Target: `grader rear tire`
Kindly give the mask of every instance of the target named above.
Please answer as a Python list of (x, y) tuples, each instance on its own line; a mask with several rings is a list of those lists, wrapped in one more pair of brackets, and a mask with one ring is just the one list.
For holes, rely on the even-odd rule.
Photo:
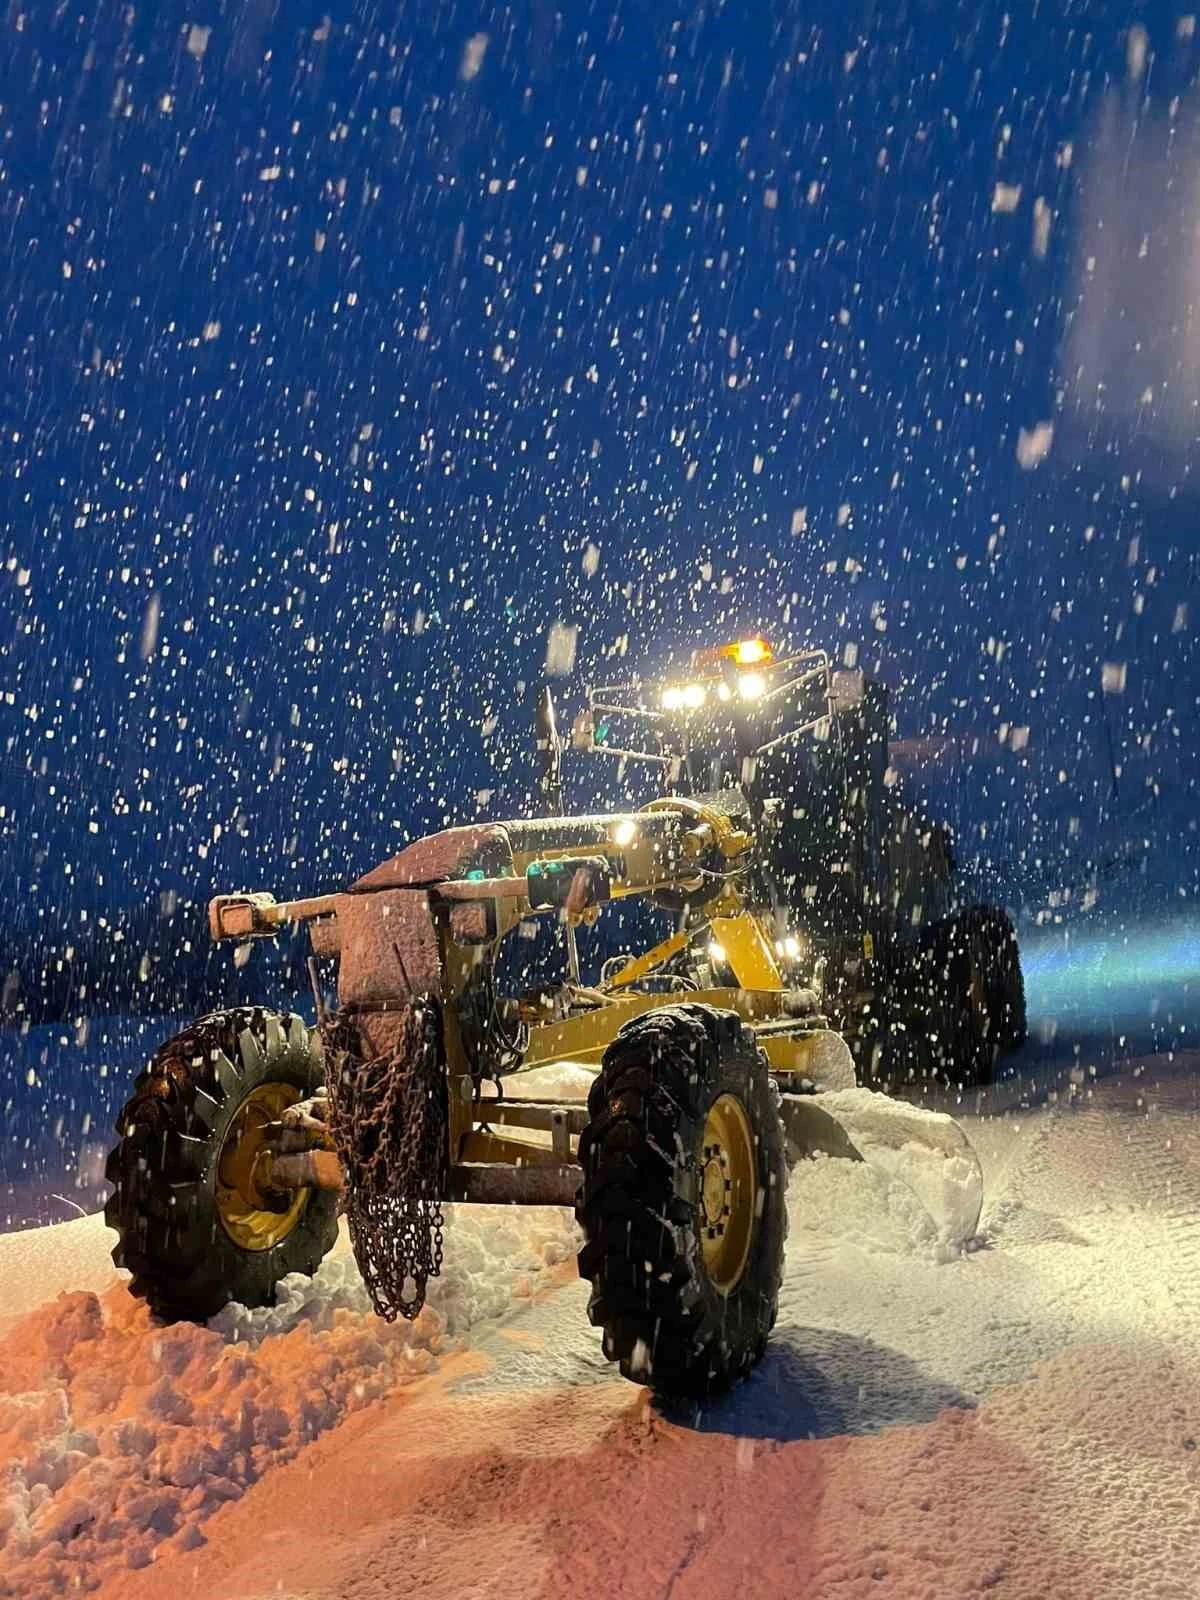
[(584, 1175), (575, 1210), (586, 1240), (579, 1256), (579, 1274), (593, 1283), (588, 1318), (603, 1330), (605, 1352), (626, 1377), (666, 1396), (713, 1394), (738, 1381), (761, 1355), (777, 1312), (786, 1230), (786, 1159), (778, 1099), (757, 1043), (735, 1014), (690, 1002), (649, 1012), (626, 1023), (609, 1047), (589, 1098), (590, 1121), (580, 1139), (580, 1160)]
[(1001, 1053), (1017, 1050), (1025, 1043), (1027, 1035), (1026, 1002), (1017, 936), (1013, 923), (1005, 911), (997, 907), (979, 906), (968, 911), (964, 918), (983, 973), (989, 1035)]
[(975, 905), (928, 927), (916, 943), (902, 948), (884, 1009), (887, 1020), (882, 1046), (872, 1057), (869, 1048), (859, 1054), (866, 1057), (864, 1076), (894, 1086), (938, 1083), (978, 1088), (991, 1082), (999, 1055), (1018, 1049), (1026, 1039), (1026, 1005), (1017, 936), (1008, 914), (997, 908)]
[(255, 1184), (254, 1160), (263, 1128), (289, 1104), (311, 1096), (324, 1081), (320, 1045), (299, 1017), (252, 1008), (207, 1015), (162, 1045), (117, 1120), (120, 1141), (107, 1158), (106, 1175), (114, 1190), (105, 1208), (105, 1221), (119, 1236), (112, 1260), (132, 1273), (131, 1289), (161, 1321), (205, 1320), (233, 1300), (252, 1307), (272, 1303), (277, 1282), (290, 1272), (312, 1274), (337, 1237), (336, 1196), (330, 1192), (302, 1190), (291, 1196), (264, 1195)]
[(954, 1045), (960, 1081), (971, 1086), (991, 1083), (999, 1056), (1019, 1048), (1026, 1039), (1026, 1014), (1024, 988), (1015, 929), (1006, 913), (990, 906), (973, 906), (956, 915), (947, 926), (944, 970), (954, 1011)]

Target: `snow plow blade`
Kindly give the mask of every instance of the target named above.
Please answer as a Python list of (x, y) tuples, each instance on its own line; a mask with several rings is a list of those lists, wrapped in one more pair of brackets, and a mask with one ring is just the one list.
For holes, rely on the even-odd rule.
[(980, 1160), (962, 1128), (949, 1115), (921, 1108), (863, 1088), (846, 1088), (809, 1095), (783, 1094), (781, 1100), (790, 1163), (817, 1154), (864, 1162), (911, 1193), (934, 1222), (939, 1244), (949, 1252), (961, 1251), (976, 1234), (983, 1202), (983, 1176)]

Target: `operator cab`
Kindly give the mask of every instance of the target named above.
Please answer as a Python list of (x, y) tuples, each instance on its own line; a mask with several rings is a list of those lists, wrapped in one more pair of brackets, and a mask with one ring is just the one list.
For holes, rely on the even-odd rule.
[[(817, 984), (832, 998), (871, 989), (872, 966), (919, 926), (919, 897), (937, 887), (939, 900), (948, 899), (947, 873), (933, 871), (947, 838), (916, 822), (888, 784), (889, 703), (886, 689), (859, 669), (834, 669), (824, 650), (778, 651), (766, 638), (757, 635), (693, 652), (685, 669), (661, 679), (637, 678), (592, 689), (571, 731), (574, 749), (658, 767), (663, 796), (738, 799), (757, 844), (741, 875), (742, 888), (760, 916), (773, 925), (777, 951), (797, 950), (787, 961), (794, 980)], [(896, 916), (896, 890), (911, 921), (904, 927)], [(916, 861), (919, 841), (938, 846)]]

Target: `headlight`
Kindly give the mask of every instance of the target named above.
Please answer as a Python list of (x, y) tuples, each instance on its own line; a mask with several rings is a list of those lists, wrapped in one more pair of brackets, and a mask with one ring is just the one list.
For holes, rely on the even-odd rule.
[(612, 838), (614, 844), (623, 847), (631, 843), (637, 834), (637, 824), (630, 819), (626, 819), (616, 825), (613, 831)]
[(682, 708), (684, 701), (683, 697), (684, 693), (683, 689), (678, 687), (669, 687), (662, 692), (661, 699), (661, 708), (666, 711), (676, 711)]
[(766, 693), (767, 687), (767, 681), (763, 674), (757, 673), (746, 673), (739, 676), (738, 681), (738, 691), (741, 697), (746, 700), (755, 700), (762, 697)]
[(726, 953), (724, 947), (718, 942), (714, 940), (709, 943), (707, 949), (707, 953), (710, 961), (715, 965), (723, 965), (726, 961)]
[(705, 704), (707, 697), (707, 692), (703, 684), (692, 684), (685, 687), (682, 692), (683, 704), (689, 709), (699, 709)]

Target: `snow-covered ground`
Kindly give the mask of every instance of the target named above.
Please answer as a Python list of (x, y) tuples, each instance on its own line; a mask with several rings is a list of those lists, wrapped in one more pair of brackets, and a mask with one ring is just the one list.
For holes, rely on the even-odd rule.
[(1154, 1058), (1026, 1113), (963, 1119), (984, 1160), (987, 1194), (980, 1247), (948, 1264), (886, 1182), (865, 1167), (820, 1160), (792, 1175), (787, 1277), (778, 1328), (762, 1366), (734, 1395), (707, 1410), (662, 1415), (604, 1364), (569, 1262), (572, 1229), (565, 1213), (510, 1210), (451, 1214), (445, 1276), (417, 1326), (388, 1327), (371, 1317), (345, 1251), (269, 1312), (227, 1311), (210, 1329), (152, 1329), (103, 1261), (107, 1238), (95, 1220), (0, 1238), (9, 1320), (0, 1332), (0, 1459), (8, 1463), (0, 1521), (0, 1592), (34, 1599), (98, 1585), (105, 1600), (373, 1600), (419, 1586), (423, 1597), (594, 1596), (785, 1595), (810, 1597), (1007, 1595), (1021, 1600), (1195, 1597), (1200, 1560), (1200, 1058)]

